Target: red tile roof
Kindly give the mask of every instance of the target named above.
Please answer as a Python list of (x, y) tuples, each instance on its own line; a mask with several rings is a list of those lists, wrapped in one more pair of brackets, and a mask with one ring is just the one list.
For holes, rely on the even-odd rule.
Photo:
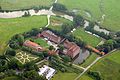
[(26, 40), (23, 45), (31, 48), (37, 51), (40, 51), (44, 49), (39, 45), (38, 44), (28, 40)]

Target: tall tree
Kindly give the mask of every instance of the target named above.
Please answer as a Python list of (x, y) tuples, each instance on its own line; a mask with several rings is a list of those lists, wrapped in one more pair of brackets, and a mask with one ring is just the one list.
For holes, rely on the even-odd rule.
[(77, 15), (73, 18), (73, 22), (76, 27), (80, 26), (84, 26), (84, 19), (81, 15)]

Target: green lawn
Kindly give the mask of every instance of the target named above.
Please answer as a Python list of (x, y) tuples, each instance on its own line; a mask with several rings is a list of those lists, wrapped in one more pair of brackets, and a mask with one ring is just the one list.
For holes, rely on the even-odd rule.
[(49, 28), (57, 30), (61, 30), (61, 27), (63, 23), (70, 23), (72, 22), (68, 20), (60, 17), (54, 16), (53, 16), (49, 19), (51, 20)]
[(6, 45), (6, 44), (12, 36), (19, 33), (23, 33), (23, 32), (31, 30), (33, 28), (38, 28), (43, 27), (47, 24), (47, 20), (46, 16), (35, 16), (31, 17), (26, 17), (22, 18), (24, 17), (20, 18), (8, 19), (0, 19), (0, 35), (1, 33), (0, 38), (0, 54), (2, 54), (5, 49)]
[(71, 34), (75, 35), (74, 36), (79, 38), (86, 42), (90, 45), (94, 47), (98, 45), (97, 44), (101, 41), (101, 39), (94, 36), (85, 32), (86, 31), (82, 28), (79, 28)]
[(78, 75), (79, 74), (73, 73), (67, 73), (57, 72), (51, 80), (74, 80)]
[(12, 10), (25, 9), (30, 8), (34, 6), (49, 6), (47, 7), (51, 6), (54, 1), (55, 0), (0, 0), (0, 4), (2, 8), (3, 9)]
[(85, 61), (84, 63), (79, 66), (85, 67), (89, 66), (99, 55), (95, 54), (97, 53), (92, 53)]
[(12, 76), (10, 77), (6, 77), (3, 79), (1, 80), (20, 80), (20, 78), (16, 76)]
[(81, 79), (79, 80), (94, 80), (94, 79), (90, 77), (86, 74), (85, 74), (79, 78)]
[(116, 51), (112, 53), (111, 53), (107, 56), (105, 57), (101, 60), (96, 63), (90, 70), (95, 71), (99, 71), (104, 79), (105, 80), (120, 80), (120, 50), (119, 50), (117, 51)]
[[(85, 1), (81, 0), (58, 0), (58, 2), (66, 6), (70, 11), (75, 10), (77, 10), (77, 14), (80, 14), (84, 17), (88, 19), (93, 21), (100, 20), (102, 19), (102, 15), (104, 14), (106, 15), (105, 17), (105, 21), (104, 19), (103, 23), (101, 23), (102, 26), (111, 30), (116, 31), (120, 30), (120, 24), (119, 26), (120, 21), (120, 17), (119, 12), (120, 8), (119, 3), (120, 5), (120, 0), (83, 0)], [(92, 17), (88, 17), (86, 13), (84, 12), (86, 11), (90, 13)]]
[(41, 47), (48, 48), (49, 46), (46, 41), (41, 38), (37, 38), (39, 39), (34, 39), (34, 43), (35, 42), (41, 46)]

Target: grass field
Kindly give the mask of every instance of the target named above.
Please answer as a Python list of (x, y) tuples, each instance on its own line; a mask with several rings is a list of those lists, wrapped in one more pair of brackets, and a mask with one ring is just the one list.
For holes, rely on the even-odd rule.
[(50, 80), (74, 80), (78, 75), (79, 74), (73, 73), (65, 73), (57, 72), (53, 78)]
[(95, 71), (99, 71), (104, 79), (105, 80), (120, 80), (120, 50), (116, 51), (103, 58), (103, 59), (97, 62), (90, 70)]
[[(120, 0), (90, 0), (92, 1), (88, 0), (83, 0), (85, 1), (81, 0), (58, 0), (58, 2), (66, 6), (70, 11), (75, 10), (77, 11), (77, 14), (80, 14), (86, 18), (93, 21), (102, 20), (102, 15), (105, 14), (106, 16), (105, 15), (105, 19), (106, 20), (102, 21), (101, 25), (104, 27), (114, 31), (116, 31), (120, 30), (120, 24), (119, 26), (120, 21), (120, 17), (119, 13), (120, 7), (119, 8)], [(92, 16), (90, 17), (87, 16), (89, 15), (85, 13), (85, 11), (90, 12), (88, 13)], [(114, 8), (113, 6), (114, 4)]]
[(101, 39), (94, 36), (85, 32), (86, 31), (82, 28), (78, 28), (77, 30), (72, 33), (73, 35), (81, 39), (86, 42), (90, 45), (94, 47), (98, 45), (97, 44), (101, 41)]
[(8, 19), (0, 19), (0, 35), (1, 33), (0, 38), (0, 54), (2, 54), (5, 49), (7, 43), (12, 36), (16, 34), (31, 30), (33, 28), (38, 28), (43, 27), (47, 24), (47, 20), (46, 16), (34, 16), (32, 17), (26, 17), (22, 18), (24, 17), (20, 18)]
[(50, 19), (51, 23), (50, 21), (50, 25), (49, 28), (57, 30), (61, 30), (61, 27), (63, 23), (71, 23), (71, 21), (65, 19), (60, 17), (52, 16)]
[(86, 68), (88, 66), (100, 55), (95, 54), (97, 53), (92, 53), (85, 61), (84, 63), (79, 66), (81, 66)]
[(51, 6), (54, 1), (55, 0), (0, 0), (0, 4), (2, 8), (3, 9), (12, 10), (25, 9), (30, 8), (34, 6), (49, 6), (47, 7)]
[(49, 46), (46, 41), (41, 38), (37, 38), (39, 39), (34, 39), (34, 42), (40, 45), (41, 47), (48, 48)]

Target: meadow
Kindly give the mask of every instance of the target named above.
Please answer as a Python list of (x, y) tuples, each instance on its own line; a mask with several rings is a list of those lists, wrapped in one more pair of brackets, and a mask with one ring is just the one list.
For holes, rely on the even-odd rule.
[(104, 79), (105, 80), (120, 80), (120, 50), (118, 50), (114, 52), (109, 54), (109, 55), (106, 56), (95, 64), (90, 70), (95, 71), (99, 71)]
[(2, 9), (7, 10), (13, 10), (26, 9), (31, 8), (35, 6), (45, 6), (50, 7), (54, 1), (55, 0), (0, 0), (0, 7), (1, 5)]
[[(91, 20), (92, 21), (101, 21), (100, 25), (103, 27), (113, 31), (119, 31), (120, 29), (120, 24), (119, 26), (120, 21), (120, 17), (119, 13), (120, 7), (119, 8), (120, 0), (90, 0), (92, 1), (88, 0), (83, 0), (85, 1), (81, 0), (58, 0), (58, 2), (64, 5), (68, 8), (69, 11), (73, 11), (73, 10), (77, 13), (75, 14), (79, 14), (81, 15), (87, 19)], [(105, 19), (103, 21), (102, 16), (103, 15), (105, 15)], [(90, 15), (92, 16), (87, 16)], [(114, 8), (113, 6), (114, 4)]]
[(99, 43), (101, 40), (101, 39), (94, 36), (85, 32), (86, 31), (82, 28), (79, 28), (71, 34), (75, 35), (74, 36), (84, 41), (88, 44), (94, 47), (96, 47)]
[(50, 19), (50, 23), (49, 28), (60, 31), (61, 29), (62, 24), (65, 23), (72, 23), (72, 22), (66, 19), (60, 17), (54, 16), (53, 15)]
[(4, 51), (6, 47), (7, 43), (12, 36), (16, 34), (22, 33), (30, 30), (33, 28), (39, 28), (43, 27), (47, 24), (47, 20), (46, 16), (33, 16), (31, 17), (24, 17), (20, 18), (6, 19), (0, 19), (0, 35), (1, 33), (0, 38), (0, 53), (1, 55)]
[(79, 74), (73, 73), (67, 73), (57, 72), (53, 78), (50, 80), (74, 80), (78, 75)]

